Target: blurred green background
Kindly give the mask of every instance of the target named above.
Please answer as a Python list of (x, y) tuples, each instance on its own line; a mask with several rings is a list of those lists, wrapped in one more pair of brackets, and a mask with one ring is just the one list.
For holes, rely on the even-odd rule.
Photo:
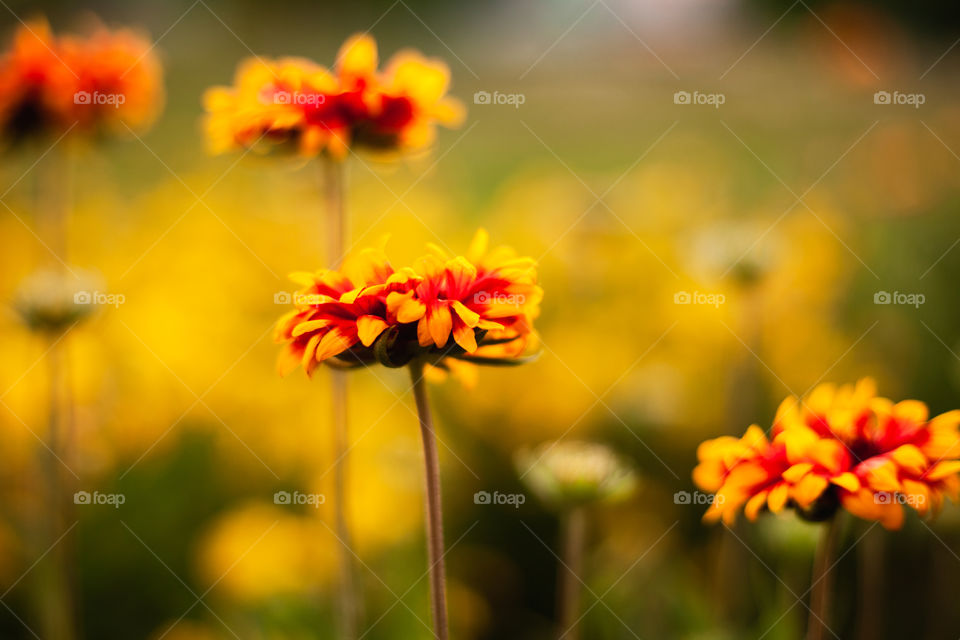
[[(366, 247), (389, 233), (388, 252), (398, 265), (416, 257), (428, 241), (463, 251), (478, 225), (541, 263), (543, 356), (533, 366), (483, 371), (474, 390), (449, 381), (432, 388), (441, 431), (452, 626), (456, 639), (552, 638), (557, 524), (532, 498), (519, 507), (474, 504), (474, 492), (523, 493), (511, 461), (517, 448), (574, 436), (610, 443), (636, 463), (644, 483), (633, 501), (591, 513), (584, 638), (801, 638), (815, 530), (786, 515), (725, 529), (700, 524), (705, 504), (684, 503), (699, 441), (769, 423), (780, 399), (819, 383), (874, 375), (884, 396), (921, 398), (935, 413), (958, 407), (960, 349), (956, 284), (960, 269), (960, 119), (958, 11), (952, 2), (926, 5), (652, 0), (329, 3), (184, 2), (10, 3), (0, 13), (8, 37), (21, 18), (47, 14), (56, 30), (68, 30), (90, 10), (111, 25), (136, 25), (151, 33), (166, 68), (167, 105), (157, 124), (142, 136), (78, 151), (72, 190), (69, 262), (101, 273), (109, 291), (126, 299), (67, 336), (77, 432), (78, 488), (125, 495), (124, 505), (78, 507), (70, 534), (85, 638), (170, 640), (335, 638), (336, 548), (329, 502), (317, 509), (273, 504), (276, 490), (330, 493), (332, 459), (325, 376), (277, 378), (270, 329), (284, 309), (273, 296), (293, 288), (286, 273), (323, 266), (318, 166), (205, 154), (200, 125), (204, 89), (231, 81), (236, 63), (247, 56), (303, 55), (328, 65), (348, 34), (371, 29), (385, 57), (406, 46), (446, 60), (469, 116), (462, 129), (442, 132), (433, 153), (391, 167), (363, 157), (349, 162), (352, 242)], [(429, 638), (419, 438), (404, 371), (358, 372), (351, 390), (351, 522), (357, 531), (366, 639)], [(900, 533), (851, 522), (838, 571), (835, 631), (844, 638), (955, 638), (960, 632), (960, 513), (952, 505), (931, 525), (912, 517)], [(30, 638), (30, 581), (46, 560), (27, 526), (37, 511), (37, 459), (46, 424), (44, 346), (6, 307), (0, 321), (0, 638)], [(32, 172), (38, 153), (5, 155), (0, 171), (8, 211), (0, 208), (0, 298), (9, 302), (21, 280), (50, 257), (32, 232)], [(877, 90), (925, 96), (921, 107), (874, 103)], [(874, 304), (878, 291), (924, 295), (920, 306)], [(523, 105), (473, 104), (478, 91), (523, 95)], [(723, 95), (721, 106), (675, 103), (676, 92)], [(681, 292), (723, 295), (722, 305), (676, 304)]]

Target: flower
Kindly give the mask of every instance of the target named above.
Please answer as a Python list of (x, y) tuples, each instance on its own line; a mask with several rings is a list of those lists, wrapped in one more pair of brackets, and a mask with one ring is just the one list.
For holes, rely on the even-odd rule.
[(876, 395), (875, 383), (867, 377), (854, 385), (820, 385), (802, 402), (792, 397), (786, 399), (777, 411), (770, 440), (759, 426), (752, 425), (742, 438), (723, 437), (705, 442), (697, 449), (699, 464), (694, 471), (694, 482), (701, 488), (717, 495), (704, 517), (709, 521), (721, 519), (731, 524), (741, 506), (752, 521), (764, 507), (775, 513), (792, 506), (806, 519), (817, 520), (828, 518), (840, 507), (861, 518), (878, 521), (889, 530), (902, 527), (904, 503), (923, 515), (938, 513), (946, 496), (955, 501), (960, 497), (960, 411), (950, 411), (930, 420), (926, 405), (913, 399), (896, 403)]
[(524, 450), (516, 455), (516, 466), (525, 484), (545, 502), (556, 507), (567, 507), (602, 501), (613, 502), (627, 498), (636, 489), (637, 479), (633, 469), (609, 448), (601, 444), (579, 441), (559, 441), (544, 443), (532, 451)]
[(428, 60), (414, 52), (400, 52), (392, 59), (383, 73), (377, 71), (378, 57), (376, 44), (372, 37), (361, 33), (350, 38), (341, 46), (334, 71), (302, 58), (285, 58), (274, 61), (257, 58), (247, 59), (238, 66), (233, 87), (212, 87), (203, 98), (208, 115), (205, 124), (210, 150), (215, 153), (248, 148), (284, 151), (310, 157), (323, 153), (338, 159), (344, 158), (352, 145), (379, 151), (408, 151), (426, 147), (433, 142), (436, 123), (454, 126), (462, 119), (462, 108), (458, 102), (445, 96), (450, 72), (442, 62)]
[(451, 257), (435, 247), (412, 267), (394, 270), (382, 250), (367, 249), (345, 263), (343, 269), (291, 274), (291, 278), (302, 286), (293, 299), (295, 309), (279, 319), (275, 336), (277, 341), (286, 345), (280, 359), (279, 370), (285, 374), (301, 364), (309, 376), (323, 360), (346, 367), (378, 362), (395, 368), (421, 356), (434, 366), (446, 368), (448, 356), (475, 363), (523, 362), (520, 357), (534, 339), (533, 320), (538, 315), (542, 291), (537, 284), (534, 260), (517, 256), (510, 248), (499, 248), (487, 254), (487, 233), (481, 229), (466, 256)]
[(12, 45), (0, 61), (0, 127), (6, 139), (15, 141), (56, 130), (65, 130), (69, 125), (69, 105), (72, 100), (73, 72), (56, 51), (58, 46), (47, 22), (43, 20), (36, 20), (19, 27), (14, 35)]
[(67, 36), (61, 39), (62, 58), (75, 74), (71, 116), (81, 129), (90, 132), (117, 132), (126, 133), (128, 129), (143, 129), (151, 124), (159, 111), (163, 101), (162, 69), (149, 40), (128, 29), (111, 30), (99, 25), (92, 33), (83, 37)]
[(60, 270), (44, 269), (30, 274), (21, 284), (15, 296), (14, 307), (26, 325), (34, 331), (58, 333), (91, 315), (95, 309), (91, 292), (96, 291), (101, 280), (93, 274), (76, 270), (69, 274)]
[(0, 130), (8, 140), (16, 141), (43, 135), (62, 135), (75, 128), (81, 132), (92, 133), (131, 128), (143, 128), (151, 122), (162, 102), (162, 71), (149, 41), (126, 29), (113, 31), (101, 26), (88, 36), (55, 37), (46, 21), (40, 20), (21, 26), (14, 35), (12, 47), (0, 61)]

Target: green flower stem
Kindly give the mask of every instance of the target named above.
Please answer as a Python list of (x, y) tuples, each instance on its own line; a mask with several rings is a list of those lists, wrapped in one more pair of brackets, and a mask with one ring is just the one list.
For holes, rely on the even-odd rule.
[(823, 524), (823, 528), (816, 552), (813, 567), (807, 640), (822, 640), (832, 634), (829, 628), (830, 608), (830, 600), (832, 596), (832, 575), (841, 529), (841, 520), (838, 513)]
[(586, 515), (584, 507), (574, 507), (563, 512), (561, 523), (561, 562), (558, 569), (557, 608), (558, 640), (577, 640), (579, 636), (578, 624), (580, 615), (582, 590), (581, 579), (586, 532)]
[[(346, 515), (348, 457), (349, 447), (348, 424), (348, 388), (346, 371), (331, 369), (331, 401), (334, 430), (334, 451), (335, 461), (333, 473), (334, 493), (335, 530), (341, 544), (339, 555), (340, 585), (338, 605), (340, 637), (344, 640), (353, 640), (357, 638), (360, 613), (355, 583), (354, 553), (351, 534)], [(337, 267), (342, 260), (346, 243), (345, 168), (343, 163), (327, 157), (322, 162), (324, 196), (326, 203), (326, 222), (323, 234), (326, 240), (327, 259), (331, 268)]]
[(441, 483), (436, 438), (427, 396), (426, 382), (423, 377), (423, 363), (415, 359), (410, 365), (410, 371), (421, 431), (425, 462), (427, 501), (427, 518), (426, 522), (430, 586), (434, 635), (437, 640), (448, 640), (449, 636), (447, 615), (443, 532)]

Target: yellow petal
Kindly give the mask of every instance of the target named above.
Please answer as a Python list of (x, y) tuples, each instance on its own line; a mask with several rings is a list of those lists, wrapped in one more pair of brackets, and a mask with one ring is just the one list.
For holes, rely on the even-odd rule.
[(456, 300), (452, 302), (452, 309), (468, 327), (476, 327), (479, 322), (480, 318), (479, 314), (469, 309), (459, 301)]
[(389, 325), (381, 318), (370, 315), (365, 315), (358, 318), (357, 325), (358, 335), (361, 342), (365, 347), (371, 346), (374, 342), (387, 327)]
[(367, 34), (354, 34), (342, 45), (337, 57), (337, 67), (341, 75), (351, 77), (372, 75), (376, 70), (378, 59), (377, 45), (373, 37)]
[(860, 487), (861, 487), (859, 479), (853, 473), (845, 472), (831, 479), (832, 483), (850, 492), (854, 492), (859, 491)]
[(788, 484), (780, 483), (771, 490), (768, 499), (768, 505), (772, 513), (778, 513), (783, 509), (787, 502), (788, 496)]
[(783, 479), (790, 483), (797, 483), (812, 470), (814, 465), (811, 463), (799, 463), (793, 465), (785, 471), (782, 474)]

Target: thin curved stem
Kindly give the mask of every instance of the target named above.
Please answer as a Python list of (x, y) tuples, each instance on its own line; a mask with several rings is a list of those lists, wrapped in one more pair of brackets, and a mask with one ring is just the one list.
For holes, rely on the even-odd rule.
[(427, 496), (427, 519), (426, 524), (428, 548), (429, 576), (434, 637), (438, 640), (448, 640), (449, 636), (446, 599), (443, 526), (442, 521), (442, 501), (441, 484), (436, 437), (428, 401), (426, 383), (423, 376), (423, 364), (415, 359), (410, 365), (410, 371), (421, 431), (424, 453)]
[(586, 513), (582, 507), (576, 507), (564, 513), (561, 523), (561, 545), (562, 561), (558, 569), (557, 618), (559, 627), (558, 640), (577, 640), (579, 636), (578, 622), (582, 595), (581, 578), (586, 531)]
[(810, 607), (807, 640), (822, 640), (832, 633), (829, 628), (830, 608), (830, 600), (832, 596), (832, 575), (841, 529), (841, 518), (836, 515), (826, 522), (823, 526), (814, 561), (812, 577)]
[[(339, 619), (340, 637), (346, 640), (354, 640), (358, 635), (359, 604), (356, 592), (352, 538), (346, 515), (348, 459), (349, 444), (347, 407), (348, 399), (347, 372), (342, 370), (331, 370), (331, 401), (334, 430), (334, 495), (335, 529), (341, 545), (339, 556), (340, 576), (339, 603)], [(323, 185), (326, 208), (325, 235), (328, 260), (331, 268), (335, 268), (342, 259), (346, 245), (345, 170), (343, 163), (328, 158), (323, 160)]]

